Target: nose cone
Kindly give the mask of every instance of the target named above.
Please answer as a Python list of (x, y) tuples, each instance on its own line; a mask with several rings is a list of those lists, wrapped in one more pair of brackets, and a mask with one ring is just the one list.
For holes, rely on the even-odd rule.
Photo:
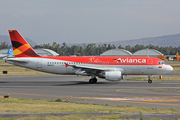
[(168, 72), (172, 72), (173, 71), (173, 67), (169, 65), (166, 67), (166, 69)]

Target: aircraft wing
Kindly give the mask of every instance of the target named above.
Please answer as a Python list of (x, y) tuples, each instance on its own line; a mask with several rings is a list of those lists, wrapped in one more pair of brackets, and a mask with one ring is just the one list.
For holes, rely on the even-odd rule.
[(110, 68), (106, 67), (108, 68), (104, 67), (97, 66), (97, 67), (92, 66), (80, 65), (70, 65), (66, 63), (65, 64), (66, 67), (70, 66), (74, 68), (75, 69), (81, 69), (83, 72), (83, 70), (88, 72), (93, 71), (121, 71), (123, 74), (124, 70), (121, 68)]

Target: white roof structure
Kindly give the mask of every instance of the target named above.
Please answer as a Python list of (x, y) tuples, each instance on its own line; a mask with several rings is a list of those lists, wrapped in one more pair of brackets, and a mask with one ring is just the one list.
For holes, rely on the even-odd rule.
[(1, 49), (0, 52), (0, 54), (6, 54), (8, 51), (8, 49)]
[(151, 56), (164, 55), (162, 53), (154, 49), (143, 49), (138, 51), (137, 50), (134, 54), (133, 52), (133, 56)]
[(41, 56), (59, 56), (59, 54), (52, 50), (48, 49), (34, 49), (37, 54)]
[[(126, 50), (122, 49), (113, 49), (106, 51), (103, 53), (99, 55), (102, 56), (148, 56), (157, 57), (157, 55), (163, 55), (162, 53), (156, 50), (152, 49), (143, 49), (136, 52), (132, 54), (132, 53)], [(59, 56), (59, 54), (52, 50), (48, 49), (34, 49), (36, 53), (40, 55), (41, 56)], [(2, 49), (1, 51), (0, 49), (0, 54), (4, 54), (7, 53), (8, 49)]]
[(104, 52), (105, 53), (100, 54), (100, 56), (131, 56), (132, 54), (132, 53), (126, 50), (122, 49), (113, 49), (109, 50)]
[(132, 54), (132, 53), (126, 50), (122, 49), (113, 49), (106, 51), (103, 53), (99, 55), (102, 56), (146, 56), (157, 57), (157, 55), (164, 55), (162, 53), (154, 49), (144, 49), (137, 51), (136, 52)]

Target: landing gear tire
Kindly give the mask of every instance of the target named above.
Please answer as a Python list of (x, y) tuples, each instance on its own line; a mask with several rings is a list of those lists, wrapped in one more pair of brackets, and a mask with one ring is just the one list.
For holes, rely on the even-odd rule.
[(159, 79), (162, 79), (162, 75), (159, 75)]
[(122, 81), (124, 78), (123, 74), (121, 77)]
[(152, 83), (152, 80), (148, 80), (148, 83)]
[(97, 79), (95, 78), (93, 78), (88, 81), (90, 82), (88, 83), (93, 84), (97, 82)]
[(93, 83), (93, 79), (90, 79), (89, 82), (91, 85)]
[(148, 75), (148, 83), (152, 83), (152, 81), (150, 75)]

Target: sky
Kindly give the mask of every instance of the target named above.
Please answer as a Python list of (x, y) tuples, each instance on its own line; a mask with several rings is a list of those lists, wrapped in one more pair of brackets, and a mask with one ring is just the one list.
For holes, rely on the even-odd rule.
[(103, 42), (118, 41), (136, 39), (147, 37), (153, 37), (165, 35), (176, 34), (180, 33), (180, 0), (1, 0), (0, 9), (0, 35), (9, 35), (8, 32), (9, 29), (15, 29), (19, 31), (23, 37), (29, 38), (38, 44), (46, 44), (55, 42), (61, 44), (64, 42), (69, 43), (94, 43)]

